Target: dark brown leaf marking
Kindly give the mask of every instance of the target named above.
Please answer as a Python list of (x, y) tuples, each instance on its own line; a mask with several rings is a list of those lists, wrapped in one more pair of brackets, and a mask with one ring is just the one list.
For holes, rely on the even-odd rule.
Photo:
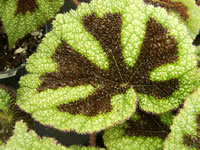
[(168, 64), (168, 63), (177, 61), (178, 57), (177, 55), (178, 51), (174, 38), (170, 37), (166, 29), (162, 27), (162, 25), (158, 23), (153, 19), (150, 19), (147, 25), (147, 29), (146, 34), (143, 45), (141, 49), (141, 52), (135, 65), (133, 68), (127, 67), (123, 60), (121, 42), (120, 43), (121, 33), (121, 26), (118, 25), (116, 29), (118, 20), (116, 16), (112, 16), (112, 14), (105, 15), (104, 19), (97, 18), (95, 14), (84, 18), (83, 22), (87, 31), (89, 32), (100, 42), (110, 61), (110, 66), (115, 66), (112, 67), (121, 79), (122, 80), (121, 85), (133, 85), (136, 92), (146, 94), (160, 98), (168, 97), (174, 90), (178, 88), (178, 79), (172, 79), (168, 81), (164, 82), (152, 82), (150, 79), (150, 73), (156, 68), (164, 64)]
[(156, 7), (161, 7), (166, 9), (167, 10), (171, 10), (176, 12), (180, 14), (184, 20), (188, 19), (189, 17), (187, 10), (187, 7), (181, 2), (173, 2), (170, 0), (156, 0), (155, 2), (152, 0), (144, 0), (145, 3), (148, 4), (154, 5)]
[(82, 55), (78, 53), (70, 46), (64, 42), (56, 49), (56, 54), (51, 58), (58, 63), (58, 72), (48, 73), (41, 77), (42, 83), (37, 90), (40, 92), (49, 89), (55, 89), (68, 86), (72, 87), (80, 85), (86, 85), (90, 84), (96, 87), (99, 85), (99, 88), (92, 95), (88, 96), (85, 100), (81, 100), (67, 104), (61, 104), (58, 108), (60, 111), (69, 112), (73, 114), (79, 114), (81, 113), (87, 116), (96, 116), (99, 112), (103, 113), (110, 112), (112, 109), (110, 102), (111, 97), (117, 94), (124, 93), (130, 87), (134, 88), (136, 92), (146, 94), (150, 96), (154, 96), (157, 98), (166, 98), (172, 94), (178, 87), (178, 79), (173, 79), (163, 82), (154, 82), (150, 80), (150, 73), (156, 68), (164, 64), (172, 63), (177, 61), (177, 44), (173, 38), (169, 36), (167, 31), (161, 24), (157, 23), (154, 19), (150, 19), (147, 25), (147, 30), (145, 39), (141, 49), (141, 53), (134, 67), (129, 67), (124, 63), (123, 59), (121, 43), (121, 30), (122, 20), (120, 14), (106, 14), (103, 18), (99, 18), (94, 14), (83, 18), (83, 23), (87, 31), (93, 35), (100, 43), (106, 54), (109, 60), (109, 70), (103, 70), (99, 68)]
[(140, 110), (137, 110), (138, 114), (140, 117), (140, 119), (136, 120), (129, 120), (127, 121), (128, 125), (128, 129), (127, 127), (125, 134), (127, 136), (133, 136), (150, 137), (159, 137), (163, 139), (165, 139), (170, 131), (169, 127), (161, 122), (159, 116), (154, 115), (146, 113)]
[(200, 0), (195, 0), (197, 5), (200, 6)]
[(37, 6), (36, 0), (18, 0), (17, 7), (17, 9), (15, 15), (22, 13), (24, 15), (26, 15), (27, 11), (28, 12), (34, 13), (36, 11), (34, 10), (38, 8), (38, 4)]
[(197, 135), (193, 137), (190, 135), (189, 134), (184, 136), (183, 141), (185, 142), (183, 142), (187, 147), (194, 148), (198, 150), (200, 149), (200, 116), (199, 114), (196, 120), (197, 122)]
[(150, 80), (150, 74), (153, 70), (162, 65), (165, 64), (176, 62), (178, 59), (177, 53), (178, 53), (177, 43), (176, 43), (175, 39), (168, 34), (167, 29), (163, 28), (161, 24), (156, 22), (155, 20), (151, 18), (148, 22), (147, 25), (146, 33), (144, 41), (141, 50), (140, 54), (134, 67), (135, 73), (131, 81), (130, 81), (132, 85), (135, 85), (134, 88), (136, 92), (146, 94), (152, 96), (154, 96), (159, 99), (164, 98), (166, 98), (172, 94), (175, 90), (179, 88), (178, 79), (171, 79), (167, 81), (161, 82), (155, 82)]
[(124, 93), (126, 90), (120, 87), (120, 86), (117, 82), (110, 80), (114, 77), (119, 78), (115, 74), (115, 72), (109, 71), (104, 71), (100, 69), (95, 65), (74, 50), (67, 44), (64, 42), (57, 48), (56, 53), (53, 57), (54, 60), (59, 63), (59, 72), (53, 73), (48, 73), (42, 77), (43, 83), (37, 90), (42, 91), (48, 89), (56, 89), (59, 87), (64, 87), (68, 86), (72, 87), (80, 85), (86, 85), (90, 84), (96, 87), (99, 85), (98, 91), (97, 89), (94, 94), (88, 96), (86, 100), (81, 100), (68, 104), (62, 104), (57, 108), (61, 111), (65, 111), (69, 112), (73, 114), (77, 114), (81, 113), (87, 116), (94, 116), (101, 112), (102, 113), (108, 112), (112, 110), (112, 105), (111, 107), (110, 101), (111, 97), (119, 93)]

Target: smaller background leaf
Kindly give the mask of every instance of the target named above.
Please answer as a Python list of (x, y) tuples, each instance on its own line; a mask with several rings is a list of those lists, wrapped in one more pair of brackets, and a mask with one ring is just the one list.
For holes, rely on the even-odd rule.
[(0, 88), (0, 110), (5, 111), (3, 112), (8, 112), (8, 106), (11, 100), (11, 98), (9, 94), (3, 89)]
[(8, 142), (0, 147), (0, 149), (5, 150), (9, 150), (13, 149), (20, 150), (24, 149), (28, 150), (35, 149), (41, 150), (43, 149), (54, 150), (71, 150), (61, 145), (56, 143), (57, 142), (52, 139), (48, 138), (42, 138), (41, 140), (33, 130), (27, 132), (28, 128), (27, 128), (26, 124), (21, 121), (19, 122), (17, 122), (15, 128), (14, 135), (10, 138)]
[[(153, 130), (151, 129), (152, 125), (150, 125), (154, 123), (159, 126), (162, 124), (158, 125), (157, 123), (162, 123), (157, 121), (156, 117), (157, 118), (159, 117), (152, 116), (149, 114), (143, 114), (139, 111), (136, 111), (138, 112), (132, 116), (131, 121), (129, 120), (123, 124), (117, 126), (107, 130), (104, 135), (103, 137), (105, 146), (106, 146), (108, 150), (133, 150), (131, 149), (138, 150), (160, 150), (162, 149), (163, 141), (163, 136), (162, 138), (157, 135), (156, 137), (155, 132), (159, 132), (161, 135), (164, 131), (160, 131), (156, 129)], [(128, 133), (130, 128), (134, 128), (135, 128), (134, 132), (134, 136), (129, 136), (130, 133)], [(147, 121), (149, 117), (153, 117), (151, 121)], [(130, 121), (131, 122), (134, 127), (131, 127)], [(167, 135), (168, 130), (167, 132), (166, 130), (166, 135)], [(149, 134), (145, 136), (144, 134)], [(139, 129), (140, 127), (141, 125), (141, 129)], [(156, 122), (153, 121), (154, 120), (156, 121)]]
[(200, 103), (200, 88), (198, 88), (195, 92), (186, 99), (183, 109), (180, 112), (175, 118), (171, 127), (171, 132), (168, 137), (164, 144), (164, 150), (179, 150), (200, 149)]
[[(0, 14), (6, 32), (8, 36), (9, 46), (11, 48), (13, 47), (18, 39), (22, 38), (27, 34), (39, 28), (55, 15), (59, 11), (60, 7), (64, 4), (64, 0), (31, 0), (27, 1), (21, 0), (5, 0), (8, 2), (4, 5), (4, 12), (3, 10), (2, 14), (0, 10)], [(0, 5), (4, 3), (4, 1), (0, 1)], [(22, 6), (19, 7), (20, 3)]]

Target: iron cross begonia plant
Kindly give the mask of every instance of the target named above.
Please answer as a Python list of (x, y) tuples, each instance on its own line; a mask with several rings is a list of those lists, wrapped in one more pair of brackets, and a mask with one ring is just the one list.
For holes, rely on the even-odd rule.
[[(64, 131), (73, 131), (80, 134), (90, 134), (94, 136), (97, 132), (104, 131), (104, 147), (110, 150), (151, 149), (162, 149), (166, 150), (177, 149), (199, 149), (200, 137), (200, 121), (199, 74), (197, 64), (196, 48), (192, 43), (200, 27), (200, 18), (196, 16), (200, 13), (200, 8), (197, 2), (193, 0), (92, 0), (89, 4), (83, 3), (76, 10), (72, 10), (65, 14), (58, 14), (53, 24), (53, 28), (51, 32), (47, 33), (45, 37), (35, 53), (28, 60), (26, 67), (28, 74), (21, 78), (20, 83), (20, 87), (17, 92), (17, 104), (20, 108), (42, 124)], [(31, 132), (27, 132), (21, 128), (26, 128), (24, 122), (17, 122), (14, 134), (7, 143), (1, 146), (8, 149), (15, 143), (16, 135), (23, 137), (23, 133), (35, 138), (35, 134)], [(69, 147), (69, 149), (98, 149), (98, 147), (75, 147)], [(36, 146), (42, 146), (44, 141), (48, 143), (53, 141), (42, 139), (44, 140)], [(28, 146), (24, 138), (24, 147)], [(56, 149), (61, 149), (60, 144)]]

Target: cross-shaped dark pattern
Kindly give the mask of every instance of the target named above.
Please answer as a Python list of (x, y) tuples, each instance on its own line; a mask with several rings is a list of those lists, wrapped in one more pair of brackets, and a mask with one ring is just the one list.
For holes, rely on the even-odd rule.
[(193, 137), (190, 135), (189, 134), (184, 136), (183, 138), (184, 140), (183, 139), (184, 144), (188, 147), (197, 149), (198, 150), (200, 149), (200, 114), (199, 114), (196, 120), (197, 122), (197, 135)]
[(154, 82), (150, 80), (150, 73), (156, 68), (164, 64), (176, 62), (178, 58), (177, 53), (178, 53), (177, 44), (174, 38), (169, 35), (166, 29), (162, 27), (162, 25), (152, 18), (150, 18), (147, 24), (146, 35), (138, 58), (134, 67), (129, 67), (125, 62), (122, 54), (121, 37), (122, 18), (120, 13), (113, 14), (107, 13), (103, 18), (99, 18), (94, 14), (83, 17), (83, 23), (87, 31), (100, 43), (108, 58), (109, 62), (109, 69), (105, 70), (101, 69), (91, 62), (85, 57), (75, 51), (70, 45), (63, 41), (61, 45), (56, 50), (56, 54), (52, 56), (53, 60), (58, 63), (58, 72), (48, 73), (41, 77), (42, 83), (37, 90), (41, 92), (47, 89), (55, 89), (68, 86), (72, 87), (80, 85), (86, 85), (90, 84), (97, 88), (99, 84), (99, 88), (92, 94), (88, 96), (86, 100), (81, 100), (67, 104), (62, 104), (58, 106), (59, 111), (68, 112), (72, 114), (82, 114), (88, 116), (95, 116), (101, 112), (102, 113), (110, 112), (112, 109), (110, 102), (112, 96), (124, 93), (127, 89), (132, 88), (138, 93), (147, 94), (147, 95), (156, 97), (157, 99), (169, 97), (179, 86), (178, 79), (171, 79), (167, 81)]
[(154, 5), (156, 7), (161, 7), (166, 9), (167, 10), (171, 10), (176, 12), (180, 14), (184, 20), (188, 19), (189, 17), (187, 10), (187, 7), (181, 2), (174, 2), (170, 0), (155, 0), (157, 1), (149, 0), (144, 0), (145, 3), (148, 4)]
[(16, 15), (20, 13), (22, 13), (24, 16), (27, 12), (31, 12), (32, 13), (36, 11), (34, 10), (38, 8), (37, 2), (36, 4), (36, 0), (18, 0), (16, 13), (14, 14)]

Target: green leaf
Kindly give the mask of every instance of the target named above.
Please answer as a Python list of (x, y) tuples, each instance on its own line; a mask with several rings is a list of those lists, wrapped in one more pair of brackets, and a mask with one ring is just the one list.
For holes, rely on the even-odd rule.
[(33, 120), (30, 115), (22, 111), (16, 104), (16, 93), (15, 89), (0, 84), (0, 141), (4, 143), (8, 142), (7, 141), (13, 134), (14, 127), (16, 122), (23, 119), (24, 121), (28, 123), (29, 127), (30, 128), (31, 128), (33, 124)]
[(189, 16), (189, 18), (183, 22), (186, 23), (186, 24), (191, 32), (193, 39), (194, 39), (199, 32), (200, 28), (200, 17), (196, 17), (198, 16), (199, 13), (200, 15), (200, 6), (196, 4), (196, 0), (187, 0), (189, 1), (183, 0), (173, 0), (171, 1), (175, 1), (183, 3), (187, 8), (187, 12)]
[(11, 48), (13, 47), (18, 39), (22, 38), (27, 34), (35, 30), (36, 30), (44, 24), (54, 16), (59, 11), (60, 7), (64, 4), (64, 0), (5, 0), (1, 0), (0, 2), (0, 6), (4, 5), (3, 6), (4, 8), (2, 14), (0, 11), (0, 17), (3, 23), (6, 32), (8, 36), (9, 46)]
[(200, 17), (196, 17), (200, 14), (200, 9), (199, 5), (196, 4), (196, 0), (159, 0), (144, 0), (145, 3), (148, 4), (154, 5), (156, 7), (160, 7), (166, 9), (167, 12), (175, 17), (178, 17), (180, 21), (181, 21), (188, 26), (188, 28), (193, 39), (195, 39), (195, 38), (198, 33), (200, 29)]
[(169, 128), (171, 128), (171, 132), (166, 140), (164, 144), (164, 150), (178, 149), (183, 150), (189, 150), (193, 149), (197, 150), (200, 149), (200, 88), (199, 88), (196, 90), (189, 96), (187, 98), (182, 109), (181, 109), (179, 114), (174, 118), (172, 126)]
[(2, 16), (2, 15), (5, 8), (6, 2), (5, 0), (0, 0), (0, 21)]
[(174, 113), (170, 111), (171, 112), (169, 112), (162, 114), (161, 114), (160, 118), (163, 123), (169, 126), (172, 124), (175, 114)]
[(76, 146), (76, 145), (68, 147), (68, 148), (60, 144), (55, 140), (51, 138), (46, 137), (42, 137), (42, 138), (37, 135), (34, 130), (28, 130), (27, 125), (22, 121), (18, 121), (15, 126), (14, 133), (13, 135), (7, 142), (3, 144), (1, 140), (0, 143), (0, 150), (12, 150), (10, 149), (23, 150), (36, 149), (40, 150), (44, 149), (53, 150), (105, 150), (104, 148), (86, 147)]
[(32, 130), (27, 131), (28, 129), (25, 123), (22, 122), (24, 121), (20, 121), (16, 123), (15, 127), (14, 134), (9, 140), (7, 143), (0, 146), (0, 149), (5, 150), (9, 150), (13, 149), (18, 150), (27, 150), (36, 149), (40, 150), (44, 149), (53, 150), (72, 150), (65, 147), (60, 144), (59, 144), (54, 140), (50, 138), (43, 137), (43, 138), (38, 137), (36, 133)]
[(192, 39), (188, 30), (187, 26), (176, 17), (170, 14), (163, 8), (146, 5), (143, 0), (132, 0), (128, 1), (120, 0), (94, 0), (89, 4), (83, 4), (75, 11), (73, 10), (63, 15), (58, 15), (53, 23), (53, 30), (47, 34), (43, 41), (39, 46), (36, 53), (32, 55), (28, 61), (26, 68), (29, 74), (21, 78), (17, 102), (20, 107), (27, 112), (32, 114), (35, 119), (46, 125), (49, 125), (61, 130), (74, 130), (79, 133), (93, 132), (105, 129), (129, 118), (135, 112), (137, 97), (140, 108), (148, 112), (157, 113), (164, 113), (170, 110), (177, 108), (196, 87), (196, 80), (197, 64), (195, 52), (196, 50), (192, 43)]
[(3, 112), (8, 112), (8, 105), (10, 104), (11, 98), (9, 94), (3, 89), (1, 88), (1, 84), (0, 86), (0, 110), (5, 111)]
[(121, 150), (127, 150), (131, 149), (140, 150), (140, 149), (145, 150), (161, 150), (162, 148), (163, 142), (164, 140), (167, 136), (169, 132), (169, 128), (161, 122), (159, 117), (154, 115), (148, 114), (145, 113), (139, 110), (136, 115), (132, 115), (134, 116), (129, 120), (123, 124), (117, 126), (110, 129), (106, 130), (103, 137), (105, 146), (109, 150), (116, 150), (114, 149)]
[(0, 143), (7, 141), (10, 136), (12, 135), (12, 131), (13, 115), (10, 111), (10, 107), (11, 103), (15, 98), (15, 91), (11, 88), (8, 87), (1, 84), (0, 85)]

